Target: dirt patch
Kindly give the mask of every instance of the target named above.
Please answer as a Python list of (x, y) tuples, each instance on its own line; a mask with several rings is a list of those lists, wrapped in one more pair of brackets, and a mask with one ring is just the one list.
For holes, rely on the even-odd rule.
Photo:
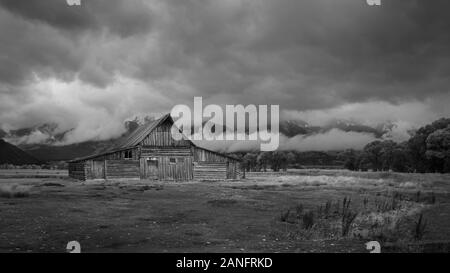
[(46, 187), (66, 187), (62, 184), (58, 183), (43, 183), (45, 184), (41, 184), (41, 186)]
[(211, 200), (207, 201), (208, 204), (213, 206), (216, 207), (226, 207), (235, 206), (233, 205), (237, 204), (237, 200), (229, 199), (220, 199), (216, 200)]

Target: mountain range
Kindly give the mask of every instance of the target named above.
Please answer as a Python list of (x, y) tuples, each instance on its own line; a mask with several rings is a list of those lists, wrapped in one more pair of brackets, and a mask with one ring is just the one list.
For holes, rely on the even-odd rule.
[[(68, 145), (62, 145), (66, 136), (71, 130), (59, 132), (57, 124), (49, 123), (39, 125), (32, 127), (8, 131), (0, 130), (0, 137), (16, 145), (33, 156), (44, 161), (64, 161), (84, 156), (103, 151), (112, 145), (117, 139), (104, 140), (98, 141), (90, 141)], [(288, 137), (300, 136), (308, 136), (318, 134), (322, 134), (335, 129), (347, 132), (367, 133), (379, 138), (389, 133), (396, 125), (392, 123), (384, 123), (373, 127), (349, 121), (341, 120), (335, 120), (323, 126), (315, 126), (301, 120), (288, 120), (280, 122), (280, 133)], [(152, 117), (138, 118), (125, 121), (124, 124), (126, 131), (122, 137), (132, 132), (139, 126), (154, 119)]]
[(42, 163), (42, 162), (28, 153), (9, 143), (8, 143), (2, 139), (0, 139), (0, 164), (24, 165), (31, 165), (35, 164), (38, 165)]

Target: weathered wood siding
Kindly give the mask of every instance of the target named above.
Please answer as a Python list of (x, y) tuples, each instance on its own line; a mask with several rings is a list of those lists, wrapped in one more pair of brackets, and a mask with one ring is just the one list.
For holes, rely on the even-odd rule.
[(238, 163), (235, 161), (229, 161), (227, 165), (227, 179), (237, 179), (238, 177)]
[(118, 151), (113, 153), (110, 153), (96, 157), (95, 156), (94, 160), (121, 160), (126, 159), (125, 154), (127, 151), (131, 151), (132, 153), (132, 158), (130, 159), (137, 160), (140, 158), (140, 152), (138, 147), (136, 148)]
[(187, 147), (153, 147), (145, 146), (141, 148), (141, 157), (148, 157), (169, 156), (174, 156), (179, 157), (188, 156), (192, 156), (191, 148)]
[(181, 146), (188, 147), (190, 146), (190, 142), (186, 139), (181, 140), (179, 141), (175, 140), (172, 138), (171, 129), (171, 123), (167, 122), (165, 122), (153, 130), (141, 143), (142, 146), (164, 147), (171, 146)]
[(106, 160), (106, 179), (130, 178), (140, 178), (140, 175), (139, 160)]
[[(158, 177), (159, 180), (174, 180), (178, 181), (193, 180), (193, 165), (192, 167), (193, 157), (191, 147), (191, 143), (187, 140), (176, 141), (172, 137), (170, 123), (165, 123), (158, 127), (142, 141), (140, 151), (141, 163), (140, 161), (141, 177), (148, 178), (148, 166), (147, 159), (157, 159)], [(170, 161), (171, 159), (175, 161), (174, 163)]]
[(97, 160), (91, 160), (87, 161), (88, 171), (87, 173), (88, 179), (105, 179), (105, 175), (106, 169), (105, 160), (99, 160), (95, 159)]
[[(159, 180), (169, 180), (184, 181), (193, 179), (192, 161), (192, 157), (183, 157), (164, 156), (158, 157), (159, 165)], [(171, 163), (169, 159), (174, 158), (176, 161), (176, 163)]]
[(209, 162), (204, 161), (200, 162), (194, 162), (194, 179), (199, 180), (222, 180), (227, 179), (227, 162)]
[(226, 157), (217, 153), (210, 151), (197, 147), (193, 147), (194, 161), (197, 162), (201, 162), (205, 161), (210, 162), (227, 162), (229, 159)]
[(87, 171), (88, 167), (85, 161), (80, 161), (82, 162), (73, 162), (69, 164), (68, 169), (69, 173), (69, 177), (79, 180), (80, 180), (84, 181), (87, 180)]
[[(236, 179), (240, 178), (240, 166), (239, 161), (216, 152), (211, 151), (201, 148), (197, 147), (193, 147), (194, 162), (196, 162), (199, 164), (194, 166), (194, 179)], [(225, 174), (222, 174), (223, 166), (225, 166)]]
[[(141, 179), (153, 179), (164, 180), (185, 181), (193, 179), (192, 157), (179, 157), (157, 156), (159, 157), (154, 157), (157, 161), (157, 168), (156, 173), (150, 172), (148, 164), (146, 158), (142, 158), (140, 162), (140, 167)], [(170, 160), (171, 158), (175, 159), (175, 163), (171, 163)]]

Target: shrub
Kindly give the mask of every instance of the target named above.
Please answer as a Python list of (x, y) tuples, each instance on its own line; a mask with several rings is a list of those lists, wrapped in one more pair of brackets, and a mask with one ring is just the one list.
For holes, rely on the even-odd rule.
[(335, 209), (334, 213), (337, 214), (341, 213), (340, 212), (340, 204), (339, 199), (335, 204)]
[(347, 197), (344, 197), (343, 201), (342, 214), (343, 215), (345, 215), (347, 211), (348, 211), (350, 207), (351, 200), (349, 197), (347, 200)]
[(430, 195), (428, 203), (431, 204), (435, 204), (436, 202), (436, 197), (434, 193), (435, 192), (431, 192), (431, 195)]
[(421, 240), (422, 239), (426, 229), (427, 225), (427, 221), (423, 219), (423, 214), (421, 213), (417, 222), (415, 222), (414, 232), (414, 239), (419, 240)]
[(279, 220), (282, 222), (287, 222), (290, 214), (290, 209), (289, 209), (286, 211), (281, 213), (280, 216)]
[(309, 211), (305, 213), (302, 218), (302, 228), (306, 230), (308, 230), (312, 228), (314, 224), (314, 213), (313, 211)]
[(295, 207), (296, 213), (297, 218), (300, 219), (301, 219), (302, 215), (304, 209), (303, 204), (299, 203), (301, 204), (299, 204)]
[(321, 217), (328, 218), (332, 212), (332, 201), (328, 201), (322, 206), (321, 204), (318, 208), (318, 217)]
[(352, 224), (356, 218), (357, 217), (357, 213), (355, 212), (350, 211), (346, 212), (342, 217), (342, 236), (347, 236), (350, 230)]
[(363, 201), (364, 210), (367, 210), (369, 202), (369, 200), (366, 196)]
[(393, 198), (392, 196), (391, 210), (393, 210), (397, 209), (398, 205), (397, 199), (395, 195)]
[(342, 213), (342, 224), (341, 222), (342, 230), (342, 236), (344, 236), (348, 235), (351, 226), (355, 219), (356, 219), (357, 213), (354, 212), (350, 210), (351, 199), (349, 198), (344, 198), (343, 202)]
[(377, 212), (384, 213), (389, 211), (398, 209), (400, 208), (398, 200), (396, 196), (393, 196), (390, 201), (386, 199), (383, 200), (375, 199), (375, 207), (377, 211)]

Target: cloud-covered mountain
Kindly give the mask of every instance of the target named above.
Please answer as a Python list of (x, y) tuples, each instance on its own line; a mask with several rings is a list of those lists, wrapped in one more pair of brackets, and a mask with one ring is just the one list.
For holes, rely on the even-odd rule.
[[(4, 138), (11, 142), (16, 144), (31, 155), (45, 162), (50, 161), (64, 161), (101, 152), (111, 147), (118, 138), (113, 138), (106, 140), (95, 140), (65, 145), (64, 142), (65, 137), (68, 131), (63, 133), (58, 133), (58, 126), (51, 124), (45, 124), (43, 125), (36, 126), (29, 128), (25, 128), (8, 132), (3, 132)], [(139, 126), (154, 119), (153, 117), (145, 116), (144, 118), (136, 117), (130, 120), (126, 120), (124, 123), (125, 133), (119, 137), (122, 137), (131, 133)]]
[[(353, 122), (341, 120), (335, 120), (323, 126), (312, 125), (302, 120), (286, 120), (280, 122), (279, 127), (280, 133), (287, 137), (292, 137), (300, 135), (307, 135), (322, 134), (330, 131), (336, 129), (346, 132), (352, 132), (373, 134), (377, 139), (388, 133), (396, 126), (392, 123), (379, 124), (373, 127)], [(28, 128), (24, 128), (16, 130), (12, 130), (8, 132), (0, 131), (0, 136), (17, 145), (37, 144), (46, 145), (64, 145), (65, 135), (72, 130), (59, 132), (57, 124), (48, 123)], [(132, 119), (124, 121), (123, 125), (125, 129), (124, 135), (134, 131), (137, 127), (154, 119), (154, 117), (146, 116), (144, 117), (135, 117)], [(227, 130), (227, 126), (223, 126), (223, 131)], [(245, 131), (248, 132), (248, 127)]]
[(300, 135), (306, 135), (323, 134), (328, 132), (332, 130), (339, 130), (345, 132), (351, 132), (360, 133), (371, 134), (377, 138), (381, 138), (392, 130), (395, 126), (395, 124), (390, 122), (377, 125), (373, 127), (359, 123), (350, 121), (342, 120), (335, 120), (330, 122), (323, 126), (311, 125), (304, 121), (298, 120), (288, 120), (280, 123), (280, 133), (288, 137), (292, 137)]
[[(397, 135), (398, 127), (395, 123), (389, 122), (374, 126), (370, 126), (346, 120), (333, 120), (321, 126), (315, 125), (298, 119), (296, 120), (286, 120), (279, 122), (281, 137), (280, 149), (297, 150), (303, 151), (312, 150), (336, 150), (350, 148), (359, 148), (372, 140), (384, 138), (392, 139), (396, 140), (394, 136)], [(12, 130), (8, 132), (0, 131), (4, 138), (20, 147), (28, 152), (32, 155), (44, 161), (53, 161), (68, 160), (103, 151), (112, 145), (119, 137), (111, 138), (107, 140), (94, 140), (71, 144), (64, 144), (66, 135), (70, 130), (61, 133), (56, 124), (49, 123), (26, 128)], [(154, 117), (144, 115), (142, 116), (136, 116), (123, 122), (124, 132), (120, 137), (122, 137), (134, 131), (137, 127), (150, 121), (154, 120)], [(223, 151), (237, 151), (251, 149), (244, 144), (240, 145), (225, 143), (217, 143), (207, 147)]]
[[(0, 129), (0, 138), (6, 139), (7, 141), (16, 145), (20, 145), (24, 146), (29, 145), (39, 145), (62, 146), (66, 145), (66, 140), (67, 134), (71, 132), (74, 129), (70, 129), (66, 131), (61, 131), (59, 127), (56, 123), (45, 123), (43, 124), (14, 130), (6, 131)], [(126, 120), (123, 124), (124, 128), (124, 134), (127, 134), (135, 130), (138, 126), (154, 119), (147, 116), (143, 118), (136, 117), (130, 120)], [(95, 138), (94, 140), (80, 142), (96, 142)], [(108, 143), (108, 140), (104, 141)], [(78, 142), (73, 144), (79, 144)]]
[(44, 144), (53, 145), (62, 141), (63, 141), (66, 134), (72, 130), (64, 131), (62, 132), (58, 130), (58, 125), (54, 123), (46, 123), (44, 124), (38, 125), (27, 128), (23, 128), (6, 132), (2, 130), (0, 133), (0, 137), (5, 139), (9, 142), (17, 145), (26, 144)]

